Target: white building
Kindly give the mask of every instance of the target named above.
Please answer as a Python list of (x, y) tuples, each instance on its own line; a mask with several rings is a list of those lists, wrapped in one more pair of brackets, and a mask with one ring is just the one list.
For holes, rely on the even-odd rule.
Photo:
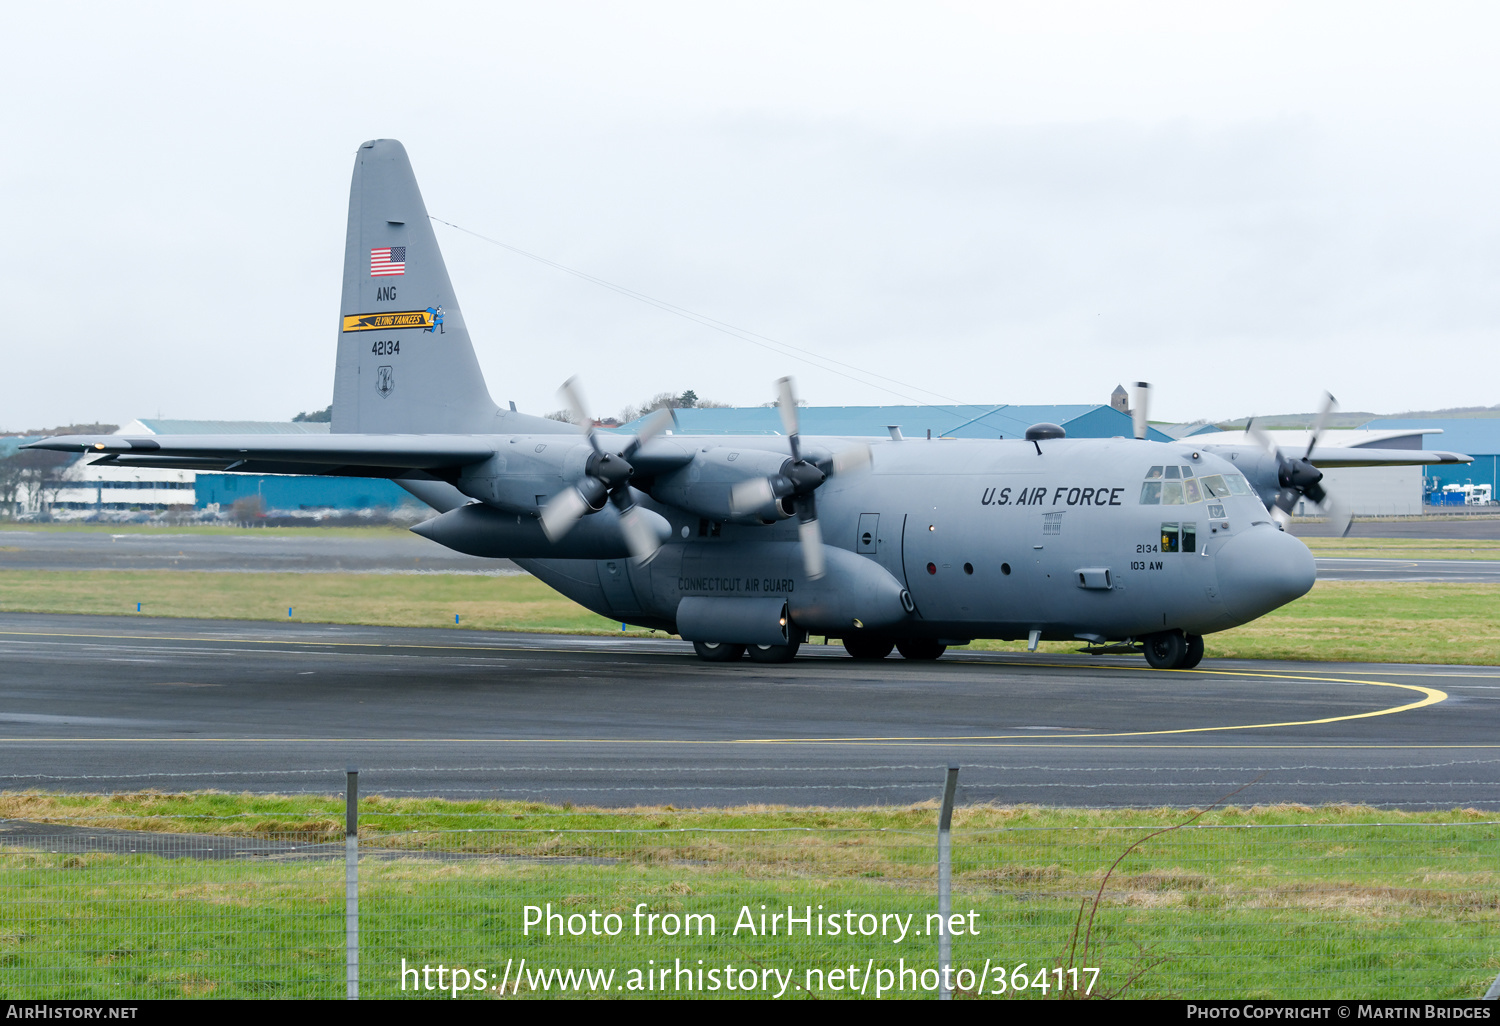
[[(1332, 468), (1324, 469), (1323, 486), (1329, 495), (1337, 497), (1354, 515), (1375, 516), (1421, 515), (1424, 511), (1423, 466)], [(1441, 435), (1441, 429), (1416, 429), (1350, 430), (1330, 429), (1323, 432), (1312, 460), (1341, 448), (1424, 449), (1423, 435)], [(1265, 430), (1284, 455), (1300, 457), (1306, 453), (1312, 437), (1311, 430)], [(1228, 432), (1204, 432), (1190, 436), (1193, 441), (1205, 445), (1230, 444), (1257, 444), (1254, 438), (1241, 431)], [(1316, 515), (1320, 512), (1315, 504), (1303, 499), (1293, 511), (1294, 515)]]
[[(196, 474), (191, 470), (125, 467), (109, 463), (92, 463), (86, 454), (67, 469), (64, 485), (46, 496), (52, 512), (63, 515), (110, 511), (160, 511), (174, 508), (191, 509), (195, 503)], [(135, 420), (119, 428), (115, 435), (140, 437), (161, 434), (327, 434), (328, 423), (159, 420)]]

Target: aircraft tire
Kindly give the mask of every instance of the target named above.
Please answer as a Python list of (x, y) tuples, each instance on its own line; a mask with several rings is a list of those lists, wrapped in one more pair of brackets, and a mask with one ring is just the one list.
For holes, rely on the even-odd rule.
[(901, 655), (908, 660), (935, 660), (941, 657), (945, 651), (947, 646), (930, 639), (908, 639), (897, 642), (896, 646)]
[(748, 646), (748, 654), (753, 661), (764, 663), (783, 663), (793, 661), (800, 647), (800, 642), (793, 642), (786, 645), (754, 645)]
[(1194, 635), (1187, 635), (1185, 649), (1183, 657), (1176, 668), (1181, 669), (1194, 669), (1201, 661), (1204, 654), (1204, 644), (1202, 636)]
[(1176, 629), (1151, 635), (1143, 639), (1145, 657), (1149, 665), (1157, 669), (1173, 669), (1180, 668), (1187, 651), (1188, 643), (1182, 632)]
[(712, 662), (731, 662), (738, 661), (744, 654), (746, 650), (746, 645), (713, 642), (693, 641), (694, 649), (701, 660)]
[(877, 635), (860, 634), (843, 638), (842, 643), (849, 655), (856, 660), (880, 660), (886, 658), (895, 646), (895, 642), (891, 639)]

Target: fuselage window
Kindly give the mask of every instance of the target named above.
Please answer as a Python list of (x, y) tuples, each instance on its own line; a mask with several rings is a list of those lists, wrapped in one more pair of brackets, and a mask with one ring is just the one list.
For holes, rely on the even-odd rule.
[(1181, 529), (1182, 534), (1181, 541), (1181, 551), (1187, 553), (1196, 551), (1196, 524), (1184, 523)]
[(1179, 552), (1179, 523), (1173, 523), (1163, 523), (1161, 527), (1161, 542), (1160, 549), (1162, 553)]

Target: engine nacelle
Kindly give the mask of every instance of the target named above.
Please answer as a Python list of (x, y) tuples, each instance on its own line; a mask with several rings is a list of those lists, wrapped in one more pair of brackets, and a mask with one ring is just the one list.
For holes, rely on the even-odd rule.
[[(480, 557), (505, 558), (620, 559), (630, 557), (631, 551), (621, 530), (619, 515), (612, 503), (597, 513), (583, 517), (557, 542), (548, 541), (536, 517), (499, 510), (479, 503), (459, 507), (412, 528), (413, 532), (460, 552)], [(637, 507), (638, 515), (660, 541), (665, 542), (671, 535), (671, 526), (664, 518), (648, 509)]]
[(735, 485), (757, 478), (768, 478), (779, 474), (791, 458), (787, 455), (765, 450), (727, 447), (717, 447), (697, 452), (686, 466), (657, 478), (649, 491), (657, 500), (714, 520), (749, 524), (774, 522), (790, 515), (773, 500), (756, 509), (735, 511), (731, 503), (731, 491)]
[(459, 491), (490, 506), (512, 513), (535, 514), (550, 497), (580, 477), (593, 450), (581, 437), (564, 435), (544, 436), (513, 436), (500, 446), (489, 460), (464, 467), (455, 484)]

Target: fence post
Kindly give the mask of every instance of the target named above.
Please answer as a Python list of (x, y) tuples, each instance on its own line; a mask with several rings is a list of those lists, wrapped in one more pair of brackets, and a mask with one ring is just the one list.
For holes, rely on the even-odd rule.
[(956, 763), (950, 763), (948, 767), (940, 816), (938, 839), (938, 909), (940, 917), (939, 956), (939, 1000), (952, 1000), (949, 978), (951, 964), (951, 938), (948, 928), (951, 906), (951, 821), (959, 767)]
[(358, 887), (358, 769), (350, 765), (347, 772), (345, 855), (346, 881), (346, 979), (348, 1000), (357, 1000), (359, 995), (359, 961), (358, 928), (359, 922)]

